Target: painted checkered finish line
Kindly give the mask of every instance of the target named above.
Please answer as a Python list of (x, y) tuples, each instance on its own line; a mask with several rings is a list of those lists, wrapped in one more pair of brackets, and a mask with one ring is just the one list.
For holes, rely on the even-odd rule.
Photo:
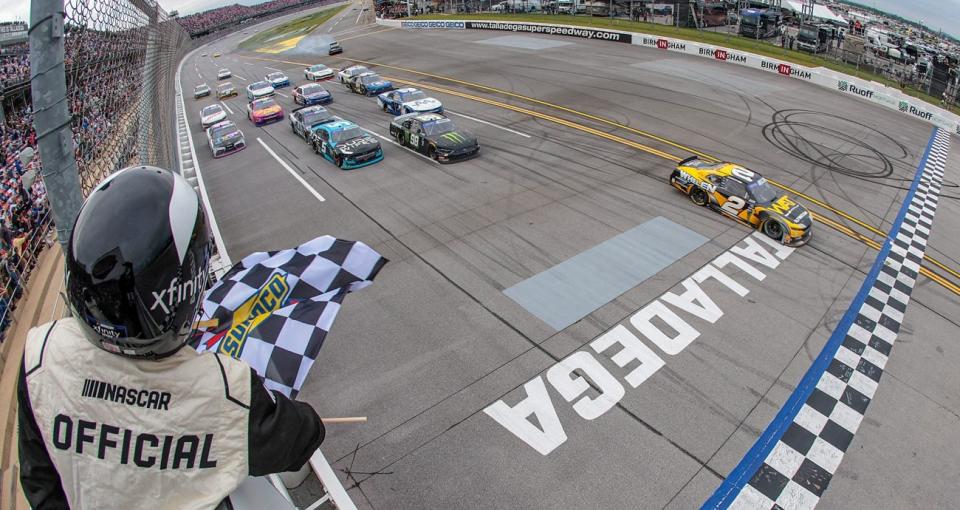
[(836, 471), (859, 426), (874, 395), (903, 320), (931, 231), (950, 143), (950, 133), (935, 129), (906, 199), (876, 260), (856, 297), (821, 352), (784, 406), (744, 458), (704, 505), (703, 509), (810, 509), (816, 506)]

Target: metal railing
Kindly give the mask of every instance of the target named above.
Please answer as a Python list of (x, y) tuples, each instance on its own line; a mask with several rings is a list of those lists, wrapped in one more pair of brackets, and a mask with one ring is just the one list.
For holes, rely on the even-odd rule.
[(21, 297), (24, 293), (37, 262), (39, 255), (51, 240), (50, 235), (52, 223), (50, 214), (47, 210), (40, 219), (33, 225), (33, 229), (30, 233), (14, 239), (12, 248), (0, 262), (0, 343), (6, 340), (6, 333), (13, 322), (13, 313)]

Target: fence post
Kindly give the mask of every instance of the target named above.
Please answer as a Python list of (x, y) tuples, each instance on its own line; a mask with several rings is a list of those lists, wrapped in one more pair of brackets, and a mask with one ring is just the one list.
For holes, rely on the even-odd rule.
[(138, 123), (139, 127), (139, 159), (142, 164), (153, 161), (149, 152), (151, 141), (156, 139), (159, 133), (154, 133), (153, 114), (154, 116), (153, 106), (157, 96), (156, 83), (159, 77), (158, 67), (159, 63), (157, 56), (159, 50), (157, 16), (156, 9), (149, 14), (149, 21), (146, 50), (142, 74), (144, 84), (141, 97)]
[(29, 39), (31, 70), (31, 87), (34, 116), (34, 125), (43, 165), (42, 174), (47, 191), (59, 241), (65, 249), (77, 214), (83, 201), (75, 157), (65, 73), (64, 54), (65, 33), (63, 0), (32, 0)]

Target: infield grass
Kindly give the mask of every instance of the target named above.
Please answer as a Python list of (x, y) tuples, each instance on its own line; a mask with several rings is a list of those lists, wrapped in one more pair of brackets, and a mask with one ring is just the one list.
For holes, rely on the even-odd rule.
[(267, 46), (285, 38), (308, 34), (348, 6), (344, 5), (327, 9), (296, 19), (261, 32), (246, 39), (239, 44), (240, 49), (255, 50)]

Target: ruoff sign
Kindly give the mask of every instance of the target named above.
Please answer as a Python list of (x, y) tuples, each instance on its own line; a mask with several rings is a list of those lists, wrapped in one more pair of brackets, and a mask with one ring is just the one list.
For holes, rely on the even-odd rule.
[(838, 88), (840, 91), (858, 95), (865, 98), (872, 98), (874, 94), (874, 91), (867, 89), (865, 89), (849, 83), (846, 81), (838, 81)]

